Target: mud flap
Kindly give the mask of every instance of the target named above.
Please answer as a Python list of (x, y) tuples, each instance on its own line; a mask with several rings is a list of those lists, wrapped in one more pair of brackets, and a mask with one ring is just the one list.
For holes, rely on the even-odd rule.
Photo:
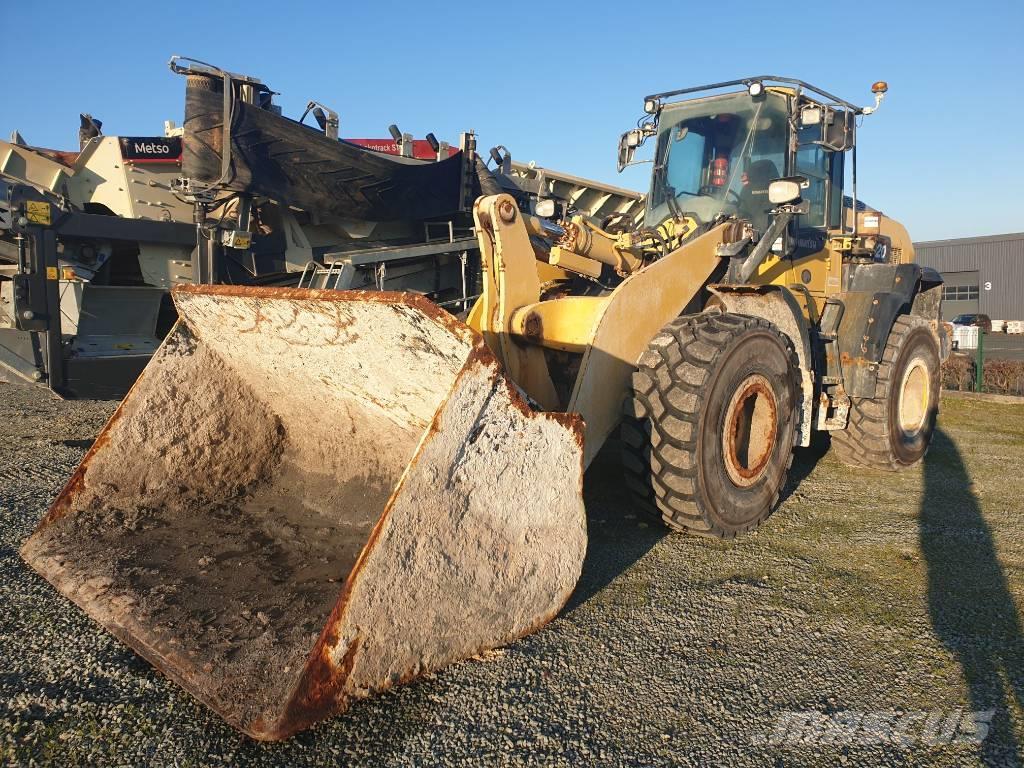
[(577, 583), (587, 542), (582, 497), (582, 426), (576, 416), (532, 412), (476, 333), (420, 297), (403, 294), (192, 286), (174, 290), (179, 321), (22, 550), (25, 561), (88, 614), (236, 727), (259, 740), (281, 739), (359, 699), (536, 630), (556, 615)]

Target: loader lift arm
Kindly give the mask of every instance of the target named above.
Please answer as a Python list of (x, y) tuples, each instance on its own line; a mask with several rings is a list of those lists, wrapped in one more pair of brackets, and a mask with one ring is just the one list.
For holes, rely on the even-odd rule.
[(548, 300), (541, 299), (538, 258), (529, 238), (531, 228), (539, 235), (540, 221), (520, 214), (509, 195), (481, 197), (473, 208), (483, 259), (484, 282), (482, 295), (467, 322), (480, 332), (506, 368), (507, 374), (532, 398), (547, 409), (555, 402), (544, 349), (576, 352), (582, 355), (568, 401), (556, 404), (559, 409), (581, 414), (586, 426), (584, 461), (588, 466), (617, 424), (631, 375), (643, 350), (664, 324), (681, 314), (706, 285), (722, 262), (717, 247), (727, 238), (728, 222), (715, 226), (658, 260), (628, 275), (611, 293), (601, 296), (571, 296)]

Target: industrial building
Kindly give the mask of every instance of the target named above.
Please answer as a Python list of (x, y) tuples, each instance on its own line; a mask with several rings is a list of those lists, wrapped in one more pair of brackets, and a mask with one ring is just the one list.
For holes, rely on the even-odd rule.
[(947, 321), (961, 313), (982, 313), (997, 321), (1024, 320), (1024, 232), (997, 235), (930, 241), (915, 243), (916, 260), (923, 265), (937, 269), (944, 278), (942, 318)]

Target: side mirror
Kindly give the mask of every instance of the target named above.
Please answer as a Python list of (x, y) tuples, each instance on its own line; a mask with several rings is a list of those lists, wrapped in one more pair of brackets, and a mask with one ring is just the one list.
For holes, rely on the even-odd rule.
[(852, 148), (854, 143), (854, 131), (853, 114), (848, 110), (834, 108), (809, 102), (801, 107), (798, 114), (798, 124), (800, 128), (817, 127), (816, 136), (803, 139), (803, 144), (817, 144), (832, 152), (844, 152)]
[(801, 200), (801, 190), (808, 187), (808, 182), (806, 178), (801, 176), (793, 176), (774, 180), (769, 184), (768, 191), (769, 201), (775, 205), (782, 205), (796, 203)]
[(642, 142), (644, 137), (643, 132), (639, 129), (633, 129), (622, 134), (619, 140), (617, 169), (619, 173), (627, 166), (633, 162), (636, 150)]
[(844, 152), (851, 149), (854, 144), (855, 126), (852, 113), (848, 110), (836, 110), (832, 112), (831, 119), (824, 127), (823, 139), (825, 147), (833, 151)]

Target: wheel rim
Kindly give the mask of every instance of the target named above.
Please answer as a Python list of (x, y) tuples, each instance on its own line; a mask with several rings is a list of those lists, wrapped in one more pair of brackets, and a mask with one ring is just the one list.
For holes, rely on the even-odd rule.
[(726, 413), (722, 437), (724, 461), (728, 475), (734, 484), (740, 487), (748, 487), (757, 482), (767, 470), (776, 442), (778, 404), (774, 391), (769, 381), (761, 374), (753, 374), (744, 379), (731, 398)]
[(924, 427), (928, 417), (928, 408), (930, 397), (931, 382), (927, 366), (924, 361), (916, 357), (905, 370), (901, 381), (899, 401), (897, 410), (900, 429), (906, 435), (916, 435)]

